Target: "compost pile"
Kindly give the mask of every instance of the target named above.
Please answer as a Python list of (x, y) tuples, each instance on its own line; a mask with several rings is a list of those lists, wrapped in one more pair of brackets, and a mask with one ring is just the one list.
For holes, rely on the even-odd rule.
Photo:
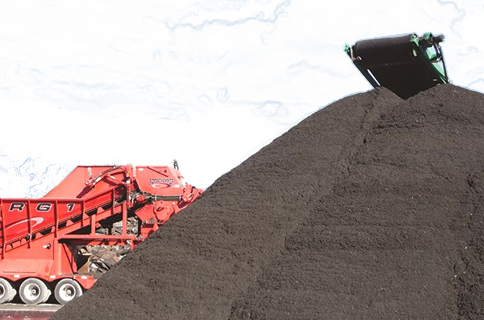
[(452, 85), (439, 85), (404, 101), (384, 88), (347, 97), (313, 114), (215, 182), (196, 203), (172, 219), (100, 279), (92, 289), (56, 313), (52, 319), (370, 319), (483, 319), (484, 313), (484, 95)]

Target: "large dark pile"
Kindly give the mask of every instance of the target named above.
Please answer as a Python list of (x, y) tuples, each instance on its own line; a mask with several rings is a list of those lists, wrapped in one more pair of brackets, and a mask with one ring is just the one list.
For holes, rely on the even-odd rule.
[(390, 319), (482, 319), (484, 315), (484, 95), (451, 85), (441, 85), (403, 101), (385, 88), (342, 99), (309, 117), (215, 182), (200, 200), (168, 223), (124, 259), (83, 296), (57, 312), (53, 319)]

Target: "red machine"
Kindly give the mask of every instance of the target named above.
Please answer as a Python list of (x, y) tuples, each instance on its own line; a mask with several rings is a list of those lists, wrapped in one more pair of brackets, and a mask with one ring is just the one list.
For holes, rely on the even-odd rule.
[(5, 303), (13, 300), (18, 292), (21, 300), (27, 304), (38, 304), (47, 301), (53, 289), (57, 302), (64, 304), (79, 296), (96, 282), (96, 277), (89, 268), (89, 255), (84, 255), (86, 246), (122, 246), (131, 250), (172, 216), (189, 205), (198, 198), (202, 191), (184, 182), (175, 160), (174, 167), (162, 166), (78, 166), (57, 186), (41, 199), (0, 199), (0, 303)]

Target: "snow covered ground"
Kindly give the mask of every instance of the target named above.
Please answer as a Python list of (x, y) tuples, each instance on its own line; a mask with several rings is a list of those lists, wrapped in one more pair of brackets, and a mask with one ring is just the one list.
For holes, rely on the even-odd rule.
[(188, 182), (203, 188), (310, 114), (338, 99), (371, 88), (343, 51), (345, 43), (351, 44), (360, 39), (416, 32), (443, 33), (447, 38), (442, 45), (450, 78), (457, 85), (484, 92), (484, 40), (480, 29), (484, 15), (484, 4), (478, 0), (446, 1), (329, 1), (250, 0), (170, 1), (22, 1), (0, 1), (0, 197), (41, 197), (77, 165), (113, 164), (170, 165), (175, 158)]

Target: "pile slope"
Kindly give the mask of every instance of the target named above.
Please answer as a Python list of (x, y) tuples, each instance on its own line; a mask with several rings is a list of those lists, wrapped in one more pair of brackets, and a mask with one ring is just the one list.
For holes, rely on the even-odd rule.
[(348, 319), (436, 318), (440, 319), (479, 318), (484, 314), (483, 283), (484, 211), (481, 205), (484, 188), (483, 134), (484, 128), (484, 96), (452, 85), (440, 85), (404, 101), (384, 88), (344, 98), (313, 114), (215, 182), (196, 203), (173, 219), (125, 258), (83, 296), (62, 308), (52, 319), (307, 319), (311, 318)]

